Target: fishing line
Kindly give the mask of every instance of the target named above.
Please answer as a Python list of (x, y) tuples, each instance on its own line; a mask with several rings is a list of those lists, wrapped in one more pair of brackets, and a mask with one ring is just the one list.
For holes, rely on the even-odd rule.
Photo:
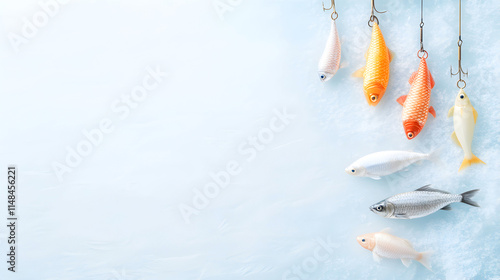
[[(420, 50), (417, 52), (417, 56), (420, 58), (424, 57), (425, 58), (429, 57), (427, 51), (425, 51), (423, 43), (423, 34), (424, 36), (423, 29), (424, 25), (423, 12), (423, 0), (421, 0), (421, 13), (420, 32)], [(422, 54), (422, 56), (419, 55)]]
[[(465, 88), (466, 86), (466, 82), (462, 78), (462, 74), (467, 77), (468, 75), (468, 70), (467, 72), (463, 71), (461, 64), (461, 49), (463, 42), (462, 38), (461, 37), (461, 0), (459, 0), (459, 39), (457, 43), (458, 47), (458, 69), (456, 73), (453, 73), (452, 68), (452, 66), (450, 66), (450, 71), (451, 77), (457, 75), (459, 76), (459, 80), (457, 82), (457, 87), (461, 89)], [(463, 86), (460, 86), (461, 81), (463, 84)]]

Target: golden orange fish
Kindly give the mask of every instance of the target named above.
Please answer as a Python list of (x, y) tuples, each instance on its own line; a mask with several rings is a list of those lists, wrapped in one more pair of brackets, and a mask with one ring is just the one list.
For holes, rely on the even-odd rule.
[(376, 106), (383, 96), (386, 90), (389, 80), (390, 69), (389, 66), (393, 55), (387, 47), (381, 31), (377, 23), (374, 21), (372, 29), (372, 35), (369, 48), (365, 56), (367, 61), (366, 66), (356, 71), (353, 75), (355, 77), (363, 77), (363, 87), (365, 96), (369, 105), (372, 106)]
[(431, 90), (435, 84), (432, 76), (427, 66), (426, 57), (422, 56), (418, 70), (412, 74), (409, 80), (411, 86), (409, 94), (402, 96), (397, 99), (397, 102), (404, 106), (402, 116), (404, 129), (407, 137), (410, 140), (416, 137), (424, 127), (429, 113), (436, 117), (435, 109), (430, 105)]

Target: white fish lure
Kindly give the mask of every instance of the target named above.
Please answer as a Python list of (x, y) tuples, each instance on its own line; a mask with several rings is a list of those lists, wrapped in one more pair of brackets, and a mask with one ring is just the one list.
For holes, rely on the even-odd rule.
[(340, 64), (341, 50), (340, 40), (338, 34), (335, 22), (335, 20), (332, 20), (330, 34), (328, 39), (323, 53), (319, 62), (318, 71), (319, 77), (322, 82), (326, 82), (333, 77), (339, 68)]
[(461, 88), (455, 100), (455, 105), (448, 111), (448, 118), (453, 116), (454, 124), (454, 131), (451, 137), (454, 143), (455, 143), (463, 149), (464, 153), (464, 159), (459, 169), (459, 171), (473, 164), (481, 163), (486, 164), (473, 154), (471, 148), (475, 125), (478, 116), (477, 112), (472, 105), (468, 97)]
[(365, 177), (369, 177), (376, 180), (381, 179), (381, 176), (386, 176), (401, 170), (414, 163), (423, 160), (427, 160), (431, 158), (431, 154), (426, 154), (404, 151), (383, 151), (381, 152), (377, 152), (363, 157), (353, 163), (345, 169), (345, 172), (354, 176)]
[(380, 232), (367, 234), (358, 236), (357, 239), (358, 243), (365, 249), (372, 251), (374, 260), (379, 263), (382, 258), (401, 259), (402, 263), (407, 267), (411, 264), (412, 260), (416, 260), (430, 270), (431, 270), (431, 265), (429, 260), (430, 252), (417, 252), (409, 241), (387, 233), (389, 229), (385, 229)]

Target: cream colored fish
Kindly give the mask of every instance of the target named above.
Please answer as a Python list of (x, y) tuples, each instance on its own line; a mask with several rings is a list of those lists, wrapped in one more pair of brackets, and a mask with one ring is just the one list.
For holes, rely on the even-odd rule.
[(341, 48), (340, 41), (336, 27), (335, 20), (332, 20), (330, 34), (328, 39), (323, 53), (318, 66), (318, 74), (321, 81), (325, 82), (332, 78), (340, 67)]
[(412, 260), (417, 260), (428, 269), (432, 271), (429, 257), (431, 252), (417, 252), (409, 241), (395, 236), (388, 233), (388, 228), (380, 232), (367, 234), (358, 236), (357, 239), (358, 243), (364, 248), (372, 251), (374, 260), (379, 263), (381, 258), (400, 259), (407, 268), (410, 265)]
[(454, 124), (454, 131), (451, 137), (454, 142), (464, 150), (464, 159), (459, 169), (459, 171), (473, 164), (479, 163), (486, 164), (473, 154), (471, 148), (475, 125), (478, 116), (477, 112), (472, 105), (468, 97), (461, 88), (455, 100), (455, 105), (448, 111), (448, 117), (453, 116)]

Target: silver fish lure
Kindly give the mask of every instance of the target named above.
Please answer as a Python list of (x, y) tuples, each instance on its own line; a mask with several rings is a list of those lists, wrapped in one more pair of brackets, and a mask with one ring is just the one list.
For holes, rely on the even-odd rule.
[(414, 191), (398, 194), (388, 198), (380, 202), (370, 206), (370, 210), (376, 214), (387, 218), (402, 219), (410, 219), (423, 217), (438, 211), (439, 210), (451, 210), (450, 204), (456, 202), (462, 202), (472, 206), (479, 207), (477, 203), (471, 199), (479, 190), (479, 189), (468, 191), (461, 194), (451, 194), (444, 191), (431, 188), (427, 185)]
[(332, 78), (340, 67), (341, 48), (340, 41), (336, 27), (335, 20), (332, 20), (330, 34), (328, 39), (323, 53), (318, 66), (318, 74), (321, 81), (325, 82)]

